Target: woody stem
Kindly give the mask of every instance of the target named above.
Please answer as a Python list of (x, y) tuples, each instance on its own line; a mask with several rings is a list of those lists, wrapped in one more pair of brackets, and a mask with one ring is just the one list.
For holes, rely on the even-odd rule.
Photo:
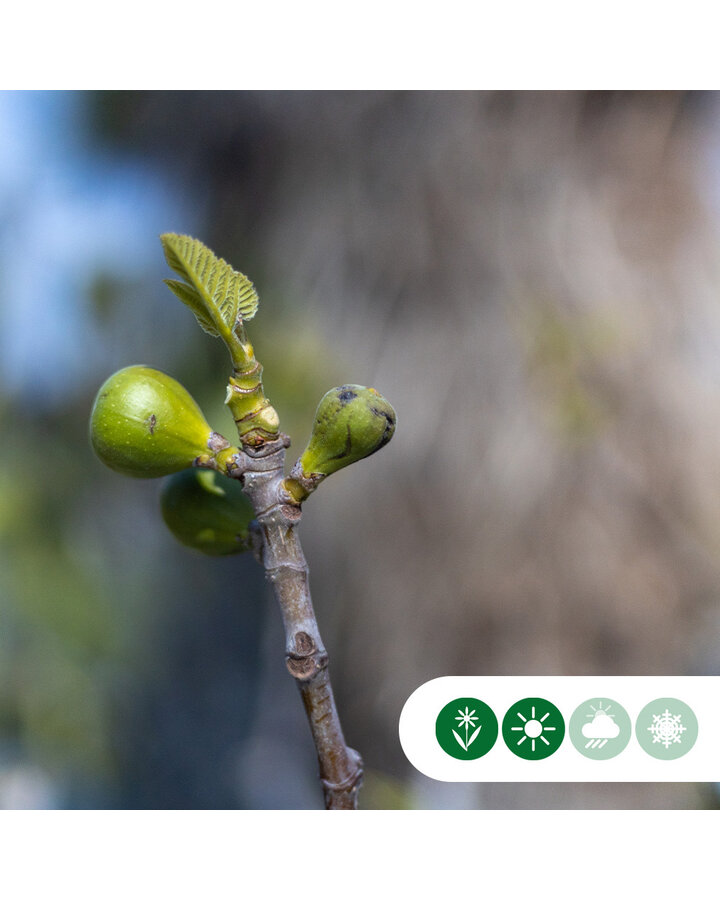
[(236, 459), (239, 466), (229, 474), (241, 479), (244, 491), (252, 502), (257, 522), (258, 556), (263, 565), (281, 610), (286, 639), (285, 657), (287, 669), (298, 685), (316, 749), (327, 809), (357, 809), (357, 792), (362, 780), (362, 761), (359, 755), (346, 745), (335, 703), (328, 670), (328, 657), (320, 635), (310, 596), (308, 567), (303, 554), (297, 530), (301, 515), (300, 507), (291, 500), (282, 487), (285, 449), (289, 442), (283, 434), (257, 448), (247, 447)]

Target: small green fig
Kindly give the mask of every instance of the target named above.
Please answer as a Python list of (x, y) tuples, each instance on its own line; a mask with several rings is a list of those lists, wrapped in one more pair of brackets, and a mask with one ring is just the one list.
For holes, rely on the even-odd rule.
[(136, 477), (158, 477), (170, 474), (194, 465), (225, 468), (237, 451), (220, 435), (212, 431), (199, 407), (184, 387), (163, 372), (143, 366), (129, 366), (110, 376), (100, 388), (91, 413), (90, 428), (91, 443), (99, 458), (113, 470)]
[(304, 477), (326, 476), (375, 452), (389, 442), (395, 430), (396, 416), (394, 409), (386, 399), (372, 388), (350, 384), (334, 388), (325, 394), (317, 408), (313, 430), (309, 443), (299, 460), (299, 466)]
[(250, 548), (249, 539), (249, 525), (255, 515), (251, 503), (244, 493), (238, 481), (219, 474), (212, 470), (194, 468), (172, 475), (166, 482), (161, 493), (161, 507), (163, 519), (172, 533), (182, 544), (214, 556), (227, 555), (242, 552)]

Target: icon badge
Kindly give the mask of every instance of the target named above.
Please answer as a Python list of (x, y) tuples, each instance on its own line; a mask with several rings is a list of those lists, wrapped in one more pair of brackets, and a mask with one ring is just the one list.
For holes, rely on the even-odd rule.
[(590, 759), (605, 760), (615, 757), (626, 748), (632, 734), (632, 724), (628, 713), (617, 701), (607, 698), (594, 698), (579, 705), (570, 718), (568, 731), (571, 742), (582, 755)]
[(482, 701), (475, 698), (462, 697), (452, 701), (443, 707), (436, 719), (436, 738), (442, 749), (448, 754), (456, 759), (471, 760), (480, 758), (492, 748), (496, 741), (499, 730), (498, 721), (492, 709)]
[(675, 698), (659, 698), (646, 705), (638, 716), (635, 727), (636, 735), (641, 747), (650, 755), (658, 759), (669, 760), (680, 758), (692, 749), (698, 736), (698, 721), (692, 709), (685, 703)]
[(553, 754), (562, 743), (565, 732), (565, 725), (562, 715), (555, 705), (543, 698), (526, 698), (513, 704), (504, 716), (502, 727), (503, 738), (507, 746), (515, 755), (528, 760), (544, 759)]

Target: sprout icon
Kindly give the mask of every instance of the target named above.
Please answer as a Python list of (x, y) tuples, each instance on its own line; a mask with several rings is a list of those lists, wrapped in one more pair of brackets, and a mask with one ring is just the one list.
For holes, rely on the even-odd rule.
[(582, 727), (582, 736), (589, 739), (585, 745), (585, 749), (598, 749), (604, 747), (607, 741), (618, 737), (620, 733), (620, 728), (614, 721), (614, 715), (607, 712), (612, 706), (608, 705), (604, 710), (600, 701), (598, 709), (591, 705), (593, 712), (586, 715), (593, 720)]
[(455, 718), (459, 721), (459, 728), (464, 724), (465, 734), (464, 742), (460, 734), (453, 729), (453, 734), (462, 748), (467, 751), (480, 732), (482, 725), (478, 726), (468, 738), (469, 727), (473, 727), (478, 720), (475, 708), (469, 713), (467, 705), (463, 714), (462, 709), (458, 709), (458, 714)]
[(435, 728), (436, 739), (440, 747), (446, 754), (459, 760), (476, 760), (488, 753), (495, 743), (498, 735), (498, 725), (497, 718), (491, 708), (479, 698), (461, 697), (447, 703), (441, 710), (436, 719)]

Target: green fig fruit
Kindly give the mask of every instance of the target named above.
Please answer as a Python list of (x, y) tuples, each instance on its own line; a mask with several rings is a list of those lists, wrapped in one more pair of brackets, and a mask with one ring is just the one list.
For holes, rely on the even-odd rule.
[(129, 366), (110, 376), (100, 388), (91, 413), (90, 428), (91, 443), (99, 458), (113, 470), (136, 477), (160, 477), (196, 465), (224, 469), (237, 451), (220, 435), (212, 431), (199, 407), (184, 387), (163, 372), (143, 366)]
[(255, 516), (251, 503), (243, 492), (239, 482), (211, 470), (194, 468), (173, 475), (166, 481), (161, 494), (161, 508), (164, 521), (175, 537), (184, 545), (214, 556), (234, 554), (250, 549), (249, 536), (249, 525)]
[(375, 452), (389, 442), (395, 430), (396, 414), (389, 402), (373, 388), (350, 384), (334, 388), (325, 394), (317, 408), (313, 430), (309, 443), (299, 460), (299, 466), (304, 477), (326, 476)]

